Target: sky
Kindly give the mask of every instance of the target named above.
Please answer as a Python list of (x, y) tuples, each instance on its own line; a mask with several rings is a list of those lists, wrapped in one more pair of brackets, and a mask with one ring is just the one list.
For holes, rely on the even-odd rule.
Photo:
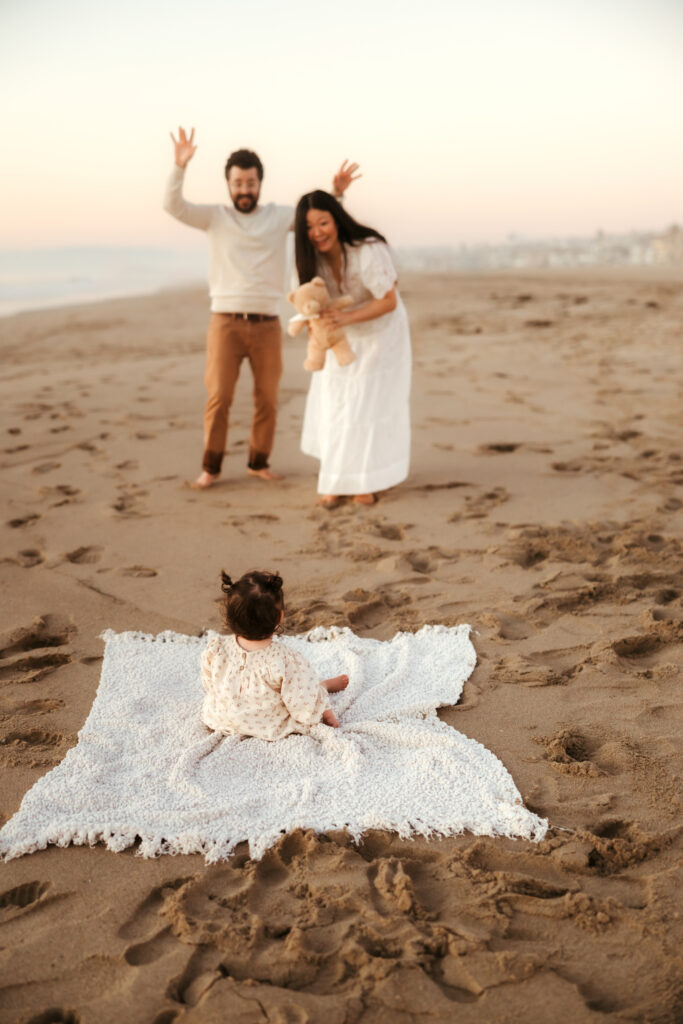
[(0, 0), (0, 87), (3, 94), (0, 249), (31, 249), (67, 245), (133, 245), (184, 248), (206, 245), (202, 234), (177, 223), (161, 210), (164, 181), (172, 163), (171, 129), (194, 126), (198, 149), (186, 173), (186, 198), (198, 202), (226, 202), (223, 168), (228, 153), (241, 146), (257, 150), (266, 168), (261, 200), (292, 204), (311, 188), (330, 188), (332, 173), (345, 157), (360, 162), (363, 175), (347, 195), (350, 213), (384, 233), (393, 245), (454, 245), (501, 241), (512, 233), (535, 238), (658, 229), (683, 220), (683, 0), (351, 0), (329, 4), (318, 0), (192, 0), (115, 0)]

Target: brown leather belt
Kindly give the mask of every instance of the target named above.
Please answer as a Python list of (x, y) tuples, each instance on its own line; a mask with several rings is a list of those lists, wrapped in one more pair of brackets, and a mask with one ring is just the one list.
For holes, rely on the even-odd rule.
[(257, 322), (274, 321), (280, 318), (276, 315), (272, 315), (253, 313), (246, 313), (228, 312), (220, 314), (235, 320), (242, 320), (250, 322)]

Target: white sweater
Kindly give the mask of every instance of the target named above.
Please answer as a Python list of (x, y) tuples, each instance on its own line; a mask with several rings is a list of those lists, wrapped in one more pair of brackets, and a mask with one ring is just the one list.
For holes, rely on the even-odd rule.
[(245, 215), (221, 204), (208, 205), (188, 203), (183, 196), (184, 170), (175, 164), (168, 179), (163, 204), (166, 211), (185, 224), (206, 231), (209, 239), (209, 288), (212, 312), (235, 312), (277, 315), (285, 281), (285, 240), (293, 222), (294, 208), (268, 203)]

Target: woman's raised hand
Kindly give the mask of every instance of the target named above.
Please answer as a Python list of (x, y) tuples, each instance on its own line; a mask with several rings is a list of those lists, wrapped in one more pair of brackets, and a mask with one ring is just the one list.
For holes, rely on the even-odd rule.
[(194, 129), (193, 127), (188, 138), (184, 129), (179, 126), (179, 138), (177, 141), (171, 131), (170, 136), (174, 144), (175, 156), (175, 162), (178, 167), (185, 168), (187, 164), (195, 153), (197, 147), (193, 144), (194, 136)]
[(339, 196), (343, 194), (352, 182), (363, 176), (355, 173), (359, 168), (359, 164), (355, 163), (349, 163), (348, 160), (344, 160), (341, 166), (333, 178), (333, 189), (335, 194)]

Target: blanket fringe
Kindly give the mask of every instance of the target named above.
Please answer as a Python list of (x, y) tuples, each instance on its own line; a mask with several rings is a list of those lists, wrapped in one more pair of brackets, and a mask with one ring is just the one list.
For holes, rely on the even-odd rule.
[(156, 634), (150, 634), (138, 631), (117, 632), (111, 629), (107, 629), (100, 634), (100, 638), (109, 643), (117, 641), (124, 641), (135, 640), (147, 643), (169, 643), (191, 645), (205, 644), (209, 630), (199, 636), (190, 636), (169, 630)]
[[(240, 843), (247, 842), (251, 859), (259, 860), (288, 833), (283, 830), (256, 836), (225, 836), (209, 840), (194, 832), (171, 834), (140, 835), (136, 830), (84, 829), (75, 827), (70, 830), (62, 829), (57, 832), (46, 832), (30, 840), (5, 841), (0, 848), (0, 860), (7, 861), (45, 849), (50, 845), (65, 848), (70, 845), (94, 847), (101, 842), (109, 851), (119, 853), (140, 842), (135, 854), (145, 859), (154, 859), (164, 855), (203, 855), (207, 865), (228, 860)], [(395, 833), (402, 839), (409, 840), (419, 836), (428, 840), (452, 838), (468, 832), (475, 835), (489, 835), (540, 842), (551, 827), (546, 820), (523, 810), (518, 819), (510, 829), (491, 832), (490, 826), (481, 829), (454, 826), (434, 827), (420, 821), (407, 821), (399, 823), (373, 822), (360, 827), (341, 821), (330, 824), (322, 832), (304, 823), (298, 826), (305, 831), (310, 829), (320, 836), (333, 831), (346, 831), (355, 843), (360, 843), (367, 831), (378, 830)]]
[[(317, 626), (304, 633), (296, 636), (310, 643), (324, 642), (341, 638), (351, 637), (355, 640), (362, 639), (363, 644), (375, 644), (380, 645), (397, 640), (404, 636), (415, 636), (428, 632), (448, 632), (455, 628), (437, 624), (426, 624), (416, 631), (397, 631), (391, 641), (382, 641), (371, 638), (358, 638), (351, 628), (334, 626), (329, 627)], [(167, 643), (191, 645), (205, 644), (208, 637), (218, 635), (214, 630), (206, 629), (198, 636), (191, 636), (167, 630), (154, 635), (140, 631), (130, 631), (118, 632), (108, 628), (99, 635), (106, 642), (137, 640), (144, 643)], [(467, 631), (468, 636), (473, 630), (469, 624), (461, 624), (456, 628)]]

